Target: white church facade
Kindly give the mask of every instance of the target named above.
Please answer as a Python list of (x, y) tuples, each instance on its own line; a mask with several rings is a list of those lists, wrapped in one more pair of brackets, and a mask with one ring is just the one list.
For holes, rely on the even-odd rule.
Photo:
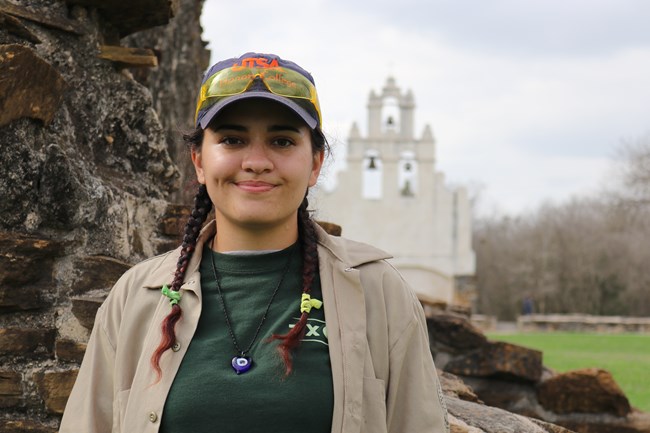
[(371, 244), (385, 250), (395, 257), (390, 261), (402, 274), (425, 303), (454, 302), (456, 278), (472, 276), (475, 272), (475, 257), (471, 243), (472, 232), (470, 207), (466, 188), (451, 188), (445, 185), (444, 175), (436, 170), (435, 141), (430, 126), (426, 125), (421, 136), (417, 139), (414, 132), (414, 118), (415, 102), (411, 91), (402, 93), (393, 78), (389, 78), (380, 95), (371, 90), (368, 103), (368, 134), (363, 138), (356, 124), (352, 126), (347, 145), (347, 156), (345, 168), (337, 173), (336, 186), (331, 192), (322, 187), (316, 196), (319, 219), (341, 225), (345, 237)]

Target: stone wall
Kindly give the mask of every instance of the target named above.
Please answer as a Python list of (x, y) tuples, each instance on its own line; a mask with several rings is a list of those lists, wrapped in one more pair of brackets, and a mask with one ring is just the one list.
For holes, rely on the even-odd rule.
[[(177, 156), (179, 137), (175, 130), (191, 127), (194, 93), (208, 58), (199, 23), (201, 1), (134, 0), (130, 2), (89, 0), (0, 0), (0, 149), (4, 150), (0, 163), (0, 432), (55, 432), (84, 350), (96, 310), (119, 275), (134, 263), (178, 245), (179, 222), (187, 212), (186, 208), (170, 204), (169, 197), (178, 191), (180, 173), (171, 156)], [(182, 26), (171, 18), (175, 13), (183, 18)], [(137, 32), (167, 23), (171, 24), (144, 32)]]
[(532, 314), (518, 317), (517, 322), (517, 330), (524, 332), (543, 332), (552, 331), (575, 332), (612, 333), (650, 333), (650, 318), (646, 317), (599, 316), (580, 314), (573, 314), (565, 315), (561, 314), (551, 315)]

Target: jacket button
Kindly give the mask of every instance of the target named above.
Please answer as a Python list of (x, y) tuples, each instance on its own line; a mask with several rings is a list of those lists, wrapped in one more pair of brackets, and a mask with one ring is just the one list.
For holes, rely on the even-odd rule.
[(177, 352), (180, 350), (181, 346), (180, 342), (175, 342), (172, 347), (172, 351)]
[(155, 423), (157, 421), (158, 417), (156, 413), (152, 411), (152, 412), (149, 413), (148, 417), (150, 422)]

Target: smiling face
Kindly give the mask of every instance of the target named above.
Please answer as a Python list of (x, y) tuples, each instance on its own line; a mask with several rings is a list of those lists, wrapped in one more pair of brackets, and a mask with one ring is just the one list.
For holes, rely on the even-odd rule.
[(314, 153), (312, 147), (311, 130), (301, 119), (285, 106), (266, 99), (247, 99), (235, 102), (223, 110), (211, 123), (205, 131), (201, 148), (192, 152), (192, 158), (199, 182), (207, 186), (208, 193), (214, 205), (217, 224), (217, 249), (228, 250), (230, 245), (235, 249), (264, 249), (281, 248), (291, 245), (297, 238), (297, 211), (309, 187), (316, 183), (323, 162), (323, 151)]

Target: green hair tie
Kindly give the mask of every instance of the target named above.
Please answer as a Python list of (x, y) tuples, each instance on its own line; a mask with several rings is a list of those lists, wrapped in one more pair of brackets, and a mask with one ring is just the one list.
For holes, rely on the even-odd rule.
[(180, 302), (181, 296), (181, 292), (177, 291), (170, 290), (168, 286), (164, 285), (162, 288), (162, 294), (170, 299), (170, 304), (171, 306), (176, 305)]
[(309, 294), (303, 293), (301, 297), (300, 309), (301, 313), (305, 313), (309, 314), (312, 308), (312, 307), (320, 309), (322, 305), (322, 301), (315, 298), (312, 299)]

